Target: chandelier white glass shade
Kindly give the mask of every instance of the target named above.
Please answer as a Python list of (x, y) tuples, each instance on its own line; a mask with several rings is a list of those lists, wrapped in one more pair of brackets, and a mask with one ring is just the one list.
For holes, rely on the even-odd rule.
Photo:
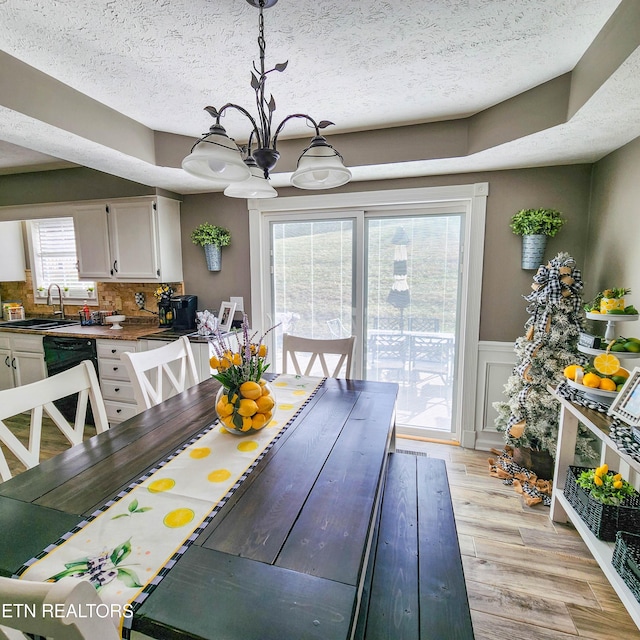
[[(209, 131), (196, 142), (190, 153), (182, 162), (182, 168), (192, 175), (212, 180), (219, 184), (228, 185), (224, 192), (227, 196), (243, 198), (265, 198), (276, 197), (277, 193), (269, 183), (269, 176), (275, 167), (280, 155), (277, 149), (277, 139), (286, 123), (293, 119), (303, 118), (315, 131), (314, 138), (298, 159), (297, 170), (292, 174), (291, 183), (300, 189), (326, 189), (343, 185), (351, 179), (351, 172), (344, 166), (342, 157), (320, 134), (320, 130), (335, 123), (325, 120), (317, 122), (308, 114), (295, 114), (285, 117), (272, 134), (272, 121), (276, 106), (272, 94), (267, 101), (265, 88), (267, 75), (274, 71), (282, 72), (286, 69), (288, 62), (278, 64), (272, 69), (265, 71), (265, 49), (263, 9), (275, 5), (278, 0), (245, 0), (260, 10), (259, 29), (260, 69), (254, 63), (251, 75), (251, 85), (255, 92), (258, 115), (257, 121), (246, 109), (233, 103), (227, 103), (220, 109), (210, 106), (204, 108), (215, 120)], [(229, 108), (238, 111), (248, 119), (252, 127), (247, 146), (240, 148), (228, 135), (220, 123), (221, 118)], [(257, 148), (253, 149), (254, 140)]]
[(277, 192), (270, 184), (264, 175), (264, 171), (258, 167), (253, 157), (249, 156), (245, 162), (250, 171), (251, 175), (249, 178), (239, 182), (232, 182), (224, 191), (224, 195), (229, 197), (244, 198), (270, 198), (277, 197)]

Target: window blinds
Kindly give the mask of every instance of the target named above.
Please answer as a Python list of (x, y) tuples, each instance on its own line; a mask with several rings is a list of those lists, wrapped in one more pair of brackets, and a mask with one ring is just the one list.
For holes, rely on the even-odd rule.
[(33, 268), (34, 286), (38, 289), (42, 287), (46, 290), (52, 283), (58, 284), (62, 288), (68, 288), (67, 296), (72, 297), (86, 297), (86, 288), (96, 283), (86, 281), (80, 282), (78, 274), (73, 218), (52, 218), (30, 221), (33, 247), (34, 263)]

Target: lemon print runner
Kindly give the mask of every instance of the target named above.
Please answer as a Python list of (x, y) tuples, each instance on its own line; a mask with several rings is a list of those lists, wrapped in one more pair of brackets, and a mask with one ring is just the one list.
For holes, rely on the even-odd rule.
[(206, 429), (144, 476), (140, 478), (71, 531), (21, 567), (17, 574), (21, 579), (42, 580), (58, 580), (70, 575), (89, 580), (95, 585), (124, 637), (128, 638), (132, 610), (139, 606), (211, 520), (320, 386), (323, 379), (281, 374), (272, 382), (277, 402), (273, 421), (265, 429), (244, 437), (229, 433), (217, 422), (210, 424)]

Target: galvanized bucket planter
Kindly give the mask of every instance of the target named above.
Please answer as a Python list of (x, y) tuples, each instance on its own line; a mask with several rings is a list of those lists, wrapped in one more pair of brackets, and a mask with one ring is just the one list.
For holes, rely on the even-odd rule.
[(211, 244), (206, 244), (204, 248), (207, 265), (209, 271), (221, 271), (221, 247)]
[(537, 270), (540, 265), (542, 264), (547, 241), (547, 235), (543, 234), (537, 234), (533, 235), (522, 235), (522, 269), (528, 269)]

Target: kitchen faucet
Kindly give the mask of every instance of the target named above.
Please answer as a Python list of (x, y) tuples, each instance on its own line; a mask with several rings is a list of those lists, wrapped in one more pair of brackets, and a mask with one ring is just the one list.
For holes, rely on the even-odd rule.
[(59, 285), (55, 283), (51, 283), (48, 288), (47, 295), (47, 305), (53, 305), (53, 302), (51, 292), (52, 287), (57, 287), (59, 296), (60, 310), (54, 311), (54, 315), (61, 315), (62, 318), (64, 318), (64, 306), (62, 294), (61, 289)]

